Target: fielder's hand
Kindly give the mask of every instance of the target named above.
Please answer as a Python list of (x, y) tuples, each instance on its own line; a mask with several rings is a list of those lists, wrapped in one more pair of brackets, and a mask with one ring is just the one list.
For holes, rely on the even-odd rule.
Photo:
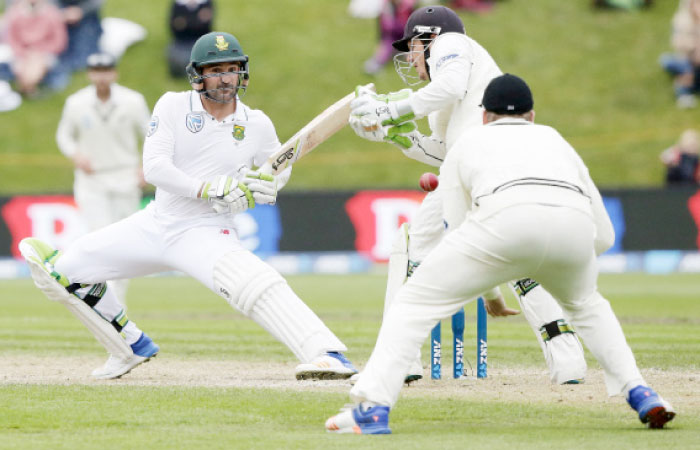
[(485, 304), (485, 308), (488, 314), (493, 317), (500, 317), (505, 316), (516, 315), (520, 313), (520, 311), (508, 308), (503, 297), (500, 296), (494, 299), (486, 299)]
[(356, 116), (360, 117), (367, 116), (371, 120), (382, 126), (395, 125), (414, 119), (415, 115), (409, 101), (409, 97), (412, 91), (407, 89), (385, 95), (372, 93), (371, 91), (358, 87), (356, 90), (356, 98), (350, 103), (351, 111), (351, 116)]
[(233, 177), (222, 175), (209, 182), (204, 183), (202, 189), (200, 190), (199, 197), (210, 201), (214, 210), (219, 213), (226, 212), (238, 213), (255, 207), (255, 201), (252, 193), (248, 187), (242, 183), (238, 183)]
[(243, 170), (239, 170), (239, 174), (243, 175), (240, 179), (242, 184), (244, 184), (250, 191), (256, 204), (265, 204), (274, 205), (276, 202), (278, 180), (276, 175), (266, 174), (244, 168)]

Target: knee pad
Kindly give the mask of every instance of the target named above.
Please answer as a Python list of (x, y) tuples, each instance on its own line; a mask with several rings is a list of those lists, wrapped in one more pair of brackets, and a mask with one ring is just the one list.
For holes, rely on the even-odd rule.
[(214, 285), (217, 293), (224, 298), (233, 306), (249, 317), (255, 305), (264, 292), (277, 284), (286, 284), (286, 280), (276, 271), (253, 254), (247, 251), (237, 251), (228, 253), (221, 258), (214, 266)]

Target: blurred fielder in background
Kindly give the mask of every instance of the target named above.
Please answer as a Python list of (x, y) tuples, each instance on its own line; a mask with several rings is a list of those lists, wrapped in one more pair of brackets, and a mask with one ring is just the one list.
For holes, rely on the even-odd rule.
[(252, 109), (241, 102), (238, 94), (244, 92), (249, 82), (248, 59), (236, 38), (229, 33), (213, 32), (200, 37), (193, 47), (187, 71), (193, 91), (163, 94), (155, 106), (144, 147), (144, 174), (147, 181), (157, 187), (155, 200), (146, 208), (125, 219), (81, 238), (62, 254), (37, 239), (27, 238), (20, 243), (20, 249), (29, 264), (35, 283), (52, 300), (61, 302), (83, 321), (111, 355), (106, 364), (92, 373), (97, 378), (116, 378), (155, 355), (159, 348), (125, 314), (118, 298), (105, 282), (117, 278), (130, 278), (164, 271), (179, 270), (195, 278), (259, 324), (292, 351), (302, 363), (296, 369), (297, 378), (343, 379), (358, 372), (342, 353), (347, 348), (296, 295), (281, 275), (241, 245), (233, 223), (235, 215), (259, 204), (275, 204), (277, 192), (288, 180), (291, 168), (278, 176), (264, 175), (250, 168), (261, 165), (280, 145), (272, 121), (261, 111)]
[(534, 124), (533, 100), (529, 87), (521, 78), (506, 74), (491, 81), (483, 96), (483, 126), (466, 130), (456, 141), (441, 168), (440, 190), (448, 231), (443, 240), (433, 249), (400, 290), (385, 316), (375, 348), (350, 395), (357, 404), (326, 421), (327, 431), (367, 434), (389, 434), (389, 412), (396, 402), (410, 365), (428, 334), (438, 321), (454, 314), (468, 301), (487, 291), (491, 309), (497, 311), (507, 309), (497, 286), (506, 281), (523, 277), (537, 278), (556, 298), (605, 372), (605, 382), (609, 396), (623, 394), (642, 422), (653, 428), (661, 428), (676, 415), (670, 404), (646, 385), (610, 304), (597, 290), (597, 255), (611, 246), (614, 240), (614, 232), (600, 195), (579, 155), (553, 128)]
[[(394, 143), (408, 157), (439, 168), (457, 138), (467, 129), (482, 124), (481, 100), (487, 83), (502, 73), (494, 60), (482, 46), (466, 35), (462, 21), (451, 9), (441, 6), (428, 6), (416, 10), (408, 19), (403, 38), (392, 45), (401, 52), (395, 58), (397, 72), (408, 85), (415, 85), (423, 81), (430, 82), (414, 93), (409, 89), (381, 96), (365, 91), (353, 102), (350, 124), (358, 136), (374, 141)], [(512, 284), (522, 309), (540, 344), (548, 365), (552, 382), (560, 384), (582, 382), (585, 376), (586, 364), (580, 342), (566, 321), (559, 305), (538, 283), (530, 279), (522, 279)], [(438, 190), (427, 194), (411, 223), (402, 226), (396, 236), (389, 263), (389, 271), (385, 301), (385, 315), (397, 291), (430, 251), (439, 243), (444, 231), (442, 201)], [(422, 366), (419, 355), (408, 373), (407, 382), (422, 377)], [(427, 116), (432, 135), (426, 136), (418, 132), (415, 119)], [(496, 311), (488, 305), (500, 298), (487, 298), (486, 306), (491, 315), (511, 315), (519, 312), (508, 308)]]
[[(91, 85), (80, 90), (67, 98), (59, 124), (56, 136), (58, 146), (62, 153), (73, 161), (75, 167), (74, 178), (74, 197), (88, 231), (94, 231), (129, 216), (139, 209), (144, 182), (142, 169), (140, 148), (144, 138), (150, 115), (150, 111), (144, 98), (140, 93), (117, 84), (116, 58), (106, 53), (94, 53), (87, 58), (87, 75)], [(125, 299), (128, 280), (114, 280), (112, 286), (120, 299)]]

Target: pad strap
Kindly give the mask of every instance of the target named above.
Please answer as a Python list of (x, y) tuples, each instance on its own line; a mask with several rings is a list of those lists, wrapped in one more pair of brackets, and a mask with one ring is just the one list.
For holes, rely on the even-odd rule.
[(516, 293), (520, 296), (524, 296), (533, 289), (540, 284), (534, 280), (530, 278), (525, 278), (515, 282), (514, 286)]
[(548, 323), (544, 325), (540, 328), (540, 331), (543, 341), (546, 342), (564, 333), (570, 333), (575, 334), (574, 329), (563, 319), (559, 319), (559, 320)]

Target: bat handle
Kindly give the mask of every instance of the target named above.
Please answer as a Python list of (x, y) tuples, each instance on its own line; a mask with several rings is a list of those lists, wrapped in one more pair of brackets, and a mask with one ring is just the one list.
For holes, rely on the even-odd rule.
[(273, 175), (273, 170), (271, 164), (267, 160), (263, 165), (258, 168), (258, 171), (263, 174)]

